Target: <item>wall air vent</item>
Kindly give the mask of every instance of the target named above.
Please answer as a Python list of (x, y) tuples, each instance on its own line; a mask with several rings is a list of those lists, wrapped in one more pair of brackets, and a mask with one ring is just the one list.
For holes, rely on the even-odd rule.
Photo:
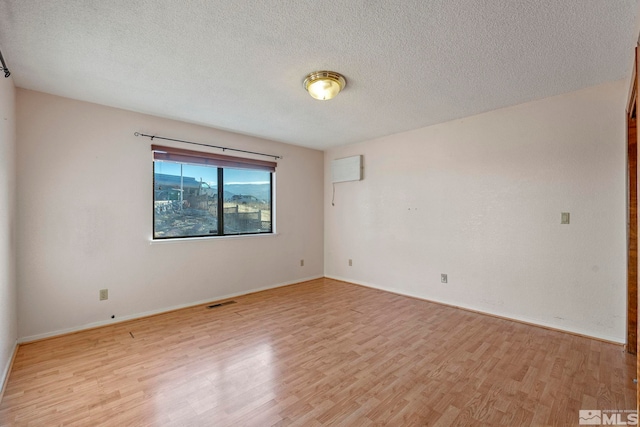
[(236, 303), (236, 301), (230, 300), (232, 301), (221, 302), (223, 303), (218, 303), (207, 306), (208, 310), (209, 309), (215, 308)]

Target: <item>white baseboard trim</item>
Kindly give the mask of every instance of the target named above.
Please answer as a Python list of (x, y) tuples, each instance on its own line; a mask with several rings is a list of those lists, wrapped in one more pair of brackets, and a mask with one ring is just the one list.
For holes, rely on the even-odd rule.
[(477, 313), (534, 326), (585, 337), (616, 344), (625, 345), (625, 338), (597, 334), (577, 328), (573, 328), (563, 327), (536, 319), (532, 319), (522, 316), (506, 315), (501, 313), (488, 311), (468, 306), (426, 297), (392, 287), (385, 287), (370, 283), (336, 276), (325, 275), (327, 278), (363, 286), (400, 295), (461, 309)]
[(262, 291), (318, 279), (324, 277), (324, 275), (319, 275), (297, 279), (292, 281), (256, 288), (240, 292), (211, 297), (203, 300), (182, 304), (144, 312), (121, 316), (116, 319), (94, 322), (74, 327), (62, 329), (44, 333), (22, 337), (17, 340), (19, 344), (27, 343), (53, 337), (114, 324), (168, 312), (180, 309), (240, 296)]
[(2, 372), (0, 376), (0, 403), (2, 400), (8, 381), (11, 369), (17, 353), (18, 347), (18, 342), (16, 341), (13, 348), (12, 354)]

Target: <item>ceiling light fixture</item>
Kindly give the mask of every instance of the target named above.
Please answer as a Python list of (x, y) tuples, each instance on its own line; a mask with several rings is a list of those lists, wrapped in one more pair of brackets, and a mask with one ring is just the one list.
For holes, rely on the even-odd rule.
[(330, 71), (316, 71), (307, 75), (304, 81), (304, 87), (313, 98), (320, 100), (328, 100), (334, 98), (346, 85), (346, 80), (341, 74)]

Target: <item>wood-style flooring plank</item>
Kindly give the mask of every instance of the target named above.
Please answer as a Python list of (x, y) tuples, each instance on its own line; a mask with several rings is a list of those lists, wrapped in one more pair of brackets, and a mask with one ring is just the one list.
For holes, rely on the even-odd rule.
[(483, 315), (329, 279), (320, 279), (235, 298), (236, 303), (210, 309), (204, 305), (22, 345), (18, 349), (0, 407), (0, 426), (62, 425), (79, 426), (319, 426), (323, 425), (460, 426), (518, 426), (577, 425), (579, 409), (635, 410), (635, 359), (617, 345)]

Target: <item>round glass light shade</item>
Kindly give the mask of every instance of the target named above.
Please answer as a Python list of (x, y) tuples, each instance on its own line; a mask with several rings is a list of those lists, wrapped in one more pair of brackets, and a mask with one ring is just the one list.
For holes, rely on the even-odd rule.
[(304, 82), (304, 87), (313, 98), (320, 100), (328, 100), (333, 98), (346, 86), (346, 81), (343, 76), (337, 73), (329, 71), (319, 71), (308, 74)]

